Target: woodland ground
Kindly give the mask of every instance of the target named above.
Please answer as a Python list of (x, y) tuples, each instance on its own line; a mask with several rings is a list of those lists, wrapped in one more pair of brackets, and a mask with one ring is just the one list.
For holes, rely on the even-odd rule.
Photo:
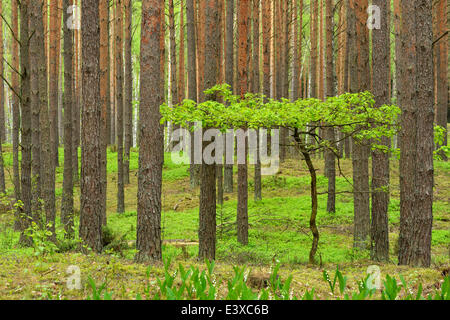
[[(289, 275), (293, 276), (292, 286), (294, 293), (300, 295), (314, 287), (318, 298), (324, 299), (331, 298), (328, 286), (321, 277), (324, 269), (332, 273), (338, 265), (343, 274), (348, 276), (348, 289), (357, 289), (357, 281), (365, 277), (368, 266), (376, 264), (369, 259), (369, 250), (356, 251), (352, 248), (353, 234), (353, 199), (347, 179), (351, 180), (351, 160), (340, 160), (345, 177), (338, 173), (337, 182), (336, 214), (326, 213), (326, 195), (327, 181), (323, 174), (323, 160), (315, 158), (314, 162), (318, 169), (319, 203), (318, 223), (320, 239), (316, 266), (308, 265), (308, 255), (311, 245), (309, 227), (310, 204), (308, 171), (303, 161), (299, 159), (284, 162), (277, 176), (263, 177), (263, 201), (253, 202), (253, 167), (249, 167), (249, 246), (242, 246), (237, 242), (235, 226), (237, 194), (225, 194), (225, 204), (217, 209), (217, 258), (215, 272), (218, 281), (226, 289), (226, 282), (233, 275), (233, 265), (247, 265), (251, 271), (249, 278), (250, 284), (258, 288), (259, 279), (266, 279), (277, 260), (281, 263), (280, 275), (282, 279)], [(134, 249), (136, 234), (136, 205), (138, 154), (136, 149), (132, 151), (130, 165), (130, 184), (125, 187), (126, 213), (116, 214), (116, 201), (117, 153), (108, 150), (108, 190), (107, 205), (109, 242), (101, 255), (92, 254), (86, 255), (71, 250), (43, 255), (37, 249), (17, 247), (19, 233), (12, 231), (12, 213), (4, 207), (0, 214), (0, 299), (44, 299), (48, 293), (63, 299), (84, 299), (92, 292), (87, 282), (89, 275), (98, 283), (106, 282), (115, 299), (134, 299), (137, 293), (142, 291), (148, 282), (156, 287), (154, 280), (164, 275), (162, 263), (150, 266), (150, 280), (146, 275), (147, 265), (133, 263)], [(432, 268), (413, 268), (397, 265), (397, 240), (399, 229), (399, 171), (397, 158), (391, 162), (391, 200), (389, 208), (390, 250), (390, 263), (379, 264), (383, 280), (386, 274), (395, 276), (402, 275), (415, 289), (418, 283), (423, 283), (425, 293), (430, 292), (442, 282), (443, 275), (450, 266), (450, 162), (435, 161), (435, 184), (434, 217), (432, 236)], [(162, 215), (163, 258), (171, 257), (174, 271), (180, 263), (186, 267), (197, 266), (204, 270), (205, 265), (197, 260), (198, 248), (197, 239), (199, 189), (192, 190), (189, 185), (188, 165), (176, 165), (171, 162), (170, 154), (166, 154), (163, 174)], [(70, 264), (81, 268), (82, 290), (70, 290), (66, 288), (67, 269)], [(4, 145), (4, 156), (6, 177), (11, 193), (12, 163), (11, 146)], [(61, 202), (63, 170), (61, 165), (57, 168), (56, 189), (58, 212)], [(75, 189), (75, 215), (79, 216), (79, 184)], [(60, 149), (60, 164), (63, 164), (63, 149)]]

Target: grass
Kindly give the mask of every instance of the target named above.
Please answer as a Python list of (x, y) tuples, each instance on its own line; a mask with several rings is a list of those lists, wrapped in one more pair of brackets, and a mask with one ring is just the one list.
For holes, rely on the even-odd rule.
[[(289, 160), (284, 163), (276, 176), (263, 178), (263, 201), (253, 202), (253, 169), (249, 168), (249, 246), (241, 246), (236, 239), (236, 193), (225, 195), (225, 204), (217, 209), (217, 258), (215, 272), (219, 281), (225, 283), (233, 277), (233, 265), (245, 265), (250, 267), (250, 277), (266, 277), (276, 263), (281, 263), (280, 274), (283, 279), (292, 274), (292, 290), (299, 294), (314, 287), (318, 298), (329, 298), (330, 292), (327, 284), (322, 282), (322, 269), (333, 270), (338, 264), (341, 271), (349, 277), (348, 286), (356, 290), (358, 280), (364, 278), (368, 266), (374, 264), (369, 258), (369, 250), (353, 250), (353, 196), (347, 193), (337, 194), (336, 214), (326, 213), (326, 195), (327, 181), (323, 174), (323, 159), (314, 159), (318, 170), (319, 210), (317, 218), (320, 236), (317, 266), (311, 266), (307, 264), (311, 240), (309, 229), (310, 200), (309, 193), (309, 178), (306, 166), (300, 160)], [(17, 246), (19, 233), (12, 231), (12, 215), (6, 208), (0, 215), (0, 299), (38, 299), (50, 296), (71, 299), (86, 298), (90, 293), (89, 276), (96, 283), (107, 282), (116, 299), (134, 299), (138, 293), (145, 289), (145, 282), (156, 287), (156, 278), (164, 275), (163, 264), (152, 265), (150, 275), (146, 276), (147, 266), (133, 263), (136, 234), (136, 206), (138, 155), (137, 150), (132, 150), (130, 161), (130, 184), (125, 187), (125, 199), (126, 213), (116, 214), (117, 153), (108, 150), (108, 179), (107, 200), (108, 232), (111, 239), (104, 253), (84, 255), (70, 250), (51, 254), (35, 256), (37, 250)], [(424, 291), (439, 287), (443, 279), (442, 273), (449, 269), (450, 231), (449, 199), (450, 189), (450, 163), (435, 161), (435, 182), (434, 221), (432, 235), (432, 267), (426, 269), (397, 266), (397, 245), (399, 222), (398, 162), (393, 159), (391, 169), (391, 200), (389, 211), (390, 263), (379, 264), (382, 274), (401, 275), (414, 284), (423, 283)], [(170, 154), (166, 154), (163, 174), (162, 215), (163, 256), (171, 257), (175, 265), (180, 263), (186, 267), (193, 266), (204, 269), (204, 264), (197, 262), (198, 246), (198, 209), (199, 189), (191, 189), (189, 183), (189, 166), (177, 165), (170, 160)], [(68, 290), (65, 282), (68, 276), (66, 268), (71, 265), (79, 266), (81, 272), (82, 290)], [(351, 180), (351, 160), (342, 160), (341, 167), (343, 171), (336, 181), (338, 191), (350, 191), (351, 187), (346, 180)], [(12, 162), (11, 147), (5, 144), (4, 153), (7, 187), (11, 193)], [(62, 188), (62, 166), (57, 169), (56, 184), (57, 207), (59, 211)], [(79, 213), (79, 185), (74, 190), (75, 212)], [(60, 164), (63, 164), (63, 150), (60, 149)]]

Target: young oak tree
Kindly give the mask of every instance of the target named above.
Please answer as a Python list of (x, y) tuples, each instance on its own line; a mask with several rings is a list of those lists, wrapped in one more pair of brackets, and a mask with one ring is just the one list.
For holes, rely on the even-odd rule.
[[(380, 108), (373, 107), (375, 102), (371, 93), (367, 92), (351, 94), (347, 93), (337, 97), (329, 97), (325, 102), (314, 98), (290, 102), (286, 99), (279, 101), (271, 100), (266, 104), (263, 96), (248, 94), (244, 97), (231, 95), (228, 85), (219, 85), (205, 91), (206, 95), (215, 99), (198, 104), (190, 100), (186, 100), (180, 105), (170, 107), (164, 104), (161, 108), (161, 112), (165, 121), (172, 121), (183, 127), (188, 127), (190, 122), (201, 121), (206, 128), (216, 127), (224, 131), (233, 127), (254, 129), (263, 128), (276, 128), (281, 125), (294, 131), (295, 140), (306, 161), (311, 177), (311, 205), (310, 227), (313, 237), (313, 241), (309, 259), (310, 263), (315, 263), (315, 256), (319, 243), (319, 232), (316, 221), (318, 209), (318, 202), (316, 170), (310, 154), (330, 147), (329, 142), (319, 137), (316, 145), (307, 145), (300, 135), (309, 135), (316, 136), (315, 131), (329, 126), (338, 127), (349, 137), (354, 137), (360, 140), (372, 138), (378, 136), (390, 136), (396, 131), (391, 129), (397, 118), (399, 111), (396, 106), (384, 106)], [(211, 211), (211, 222), (208, 235), (210, 240), (215, 239), (215, 211)], [(204, 239), (202, 233), (205, 229), (205, 223), (201, 216), (199, 225), (200, 245), (202, 247)], [(217, 102), (216, 98), (219, 94), (223, 96), (224, 103)], [(210, 209), (215, 209), (215, 201), (210, 201)], [(305, 126), (310, 123), (316, 124), (304, 131)], [(215, 192), (210, 192), (210, 200), (214, 200)], [(211, 179), (211, 189), (214, 189), (214, 181)], [(369, 127), (368, 123), (377, 124), (373, 127)], [(214, 176), (215, 171), (211, 170), (210, 174)], [(231, 108), (226, 106), (231, 104)]]

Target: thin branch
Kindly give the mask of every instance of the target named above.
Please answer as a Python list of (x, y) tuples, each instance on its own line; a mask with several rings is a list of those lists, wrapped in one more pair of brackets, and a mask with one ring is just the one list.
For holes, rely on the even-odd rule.
[(8, 81), (3, 75), (0, 75), (0, 76), (3, 80), (8, 86), (15, 95), (19, 98), (20, 102), (22, 102), (22, 98), (21, 95), (16, 92), (16, 91)]
[(10, 68), (16, 73), (20, 76), (21, 76), (21, 74), (19, 70), (18, 70), (13, 66), (3, 57), (3, 61), (5, 61)]
[(20, 45), (21, 45), (21, 43), (19, 39), (17, 38), (15, 33), (12, 29), (10, 25), (3, 15), (4, 14), (0, 14), (0, 15), (2, 19), (6, 24), (11, 33), (12, 36), (16, 42)]
[(432, 46), (433, 46), (438, 42), (444, 37), (448, 34), (449, 31), (448, 30), (445, 32), (439, 37), (434, 41), (433, 40)]

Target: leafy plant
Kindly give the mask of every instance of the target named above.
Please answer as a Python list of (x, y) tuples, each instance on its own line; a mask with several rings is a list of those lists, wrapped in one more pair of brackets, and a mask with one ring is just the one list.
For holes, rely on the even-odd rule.
[(30, 226), (25, 231), (25, 235), (33, 239), (33, 243), (34, 255), (37, 256), (52, 255), (58, 251), (58, 247), (53, 241), (48, 238), (54, 234), (49, 230), (53, 224), (48, 222), (46, 228), (40, 227), (36, 222), (32, 221)]
[(323, 271), (323, 277), (326, 282), (328, 282), (329, 285), (332, 293), (334, 294), (335, 291), (336, 281), (338, 281), (340, 292), (342, 294), (344, 294), (346, 286), (347, 281), (347, 277), (342, 275), (343, 274), (339, 271), (339, 267), (337, 266), (333, 282), (331, 282), (330, 278), (326, 270)]
[(384, 282), (384, 289), (382, 292), (382, 300), (396, 300), (398, 296), (398, 295), (402, 288), (401, 285), (397, 285), (397, 280), (393, 277), (388, 276), (390, 275), (386, 275), (386, 279)]
[(112, 300), (112, 293), (107, 291), (107, 284), (108, 283), (104, 282), (98, 288), (94, 280), (89, 276), (88, 281), (88, 283), (92, 290), (92, 295), (88, 296), (86, 300)]

